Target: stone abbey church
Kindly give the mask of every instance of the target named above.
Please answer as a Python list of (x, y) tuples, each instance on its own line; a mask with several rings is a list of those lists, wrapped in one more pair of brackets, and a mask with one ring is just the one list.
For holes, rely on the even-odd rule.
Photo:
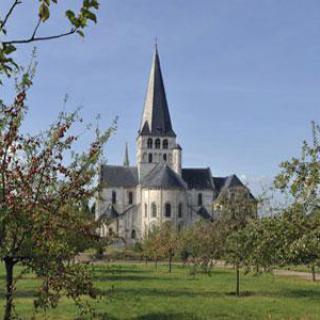
[(129, 166), (128, 151), (126, 147), (124, 166), (102, 165), (100, 171), (100, 191), (97, 199), (96, 218), (108, 222), (102, 225), (100, 232), (102, 237), (111, 233), (116, 234), (130, 242), (144, 238), (150, 230), (169, 220), (179, 230), (201, 219), (214, 220), (214, 203), (218, 200), (220, 195), (226, 192), (231, 192), (233, 188), (245, 187), (235, 175), (224, 177), (214, 177), (210, 168), (182, 168), (183, 149), (177, 142), (177, 138), (172, 123), (166, 96), (157, 47), (154, 53), (148, 84), (141, 124), (136, 141), (136, 166)]

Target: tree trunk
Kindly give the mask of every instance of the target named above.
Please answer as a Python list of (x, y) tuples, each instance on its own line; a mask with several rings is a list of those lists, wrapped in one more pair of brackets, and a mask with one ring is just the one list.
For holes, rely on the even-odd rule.
[(315, 265), (312, 265), (311, 269), (312, 275), (312, 281), (316, 281), (316, 278)]
[(145, 265), (147, 265), (148, 261), (148, 257), (146, 255), (145, 260)]
[(14, 290), (13, 285), (13, 278), (14, 262), (11, 258), (8, 258), (4, 259), (5, 264), (6, 276), (6, 302), (5, 307), (4, 320), (11, 320), (12, 318), (13, 304), (13, 294)]
[(157, 271), (158, 269), (158, 258), (155, 259), (155, 265)]
[(240, 273), (239, 266), (237, 263), (236, 268), (236, 294), (239, 298), (240, 294)]
[(172, 269), (172, 254), (170, 254), (169, 257), (169, 273), (171, 273)]

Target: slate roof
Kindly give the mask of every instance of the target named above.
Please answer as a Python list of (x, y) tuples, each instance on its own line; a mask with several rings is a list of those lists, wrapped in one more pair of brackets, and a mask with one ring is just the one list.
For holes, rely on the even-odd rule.
[(145, 177), (142, 182), (142, 187), (149, 188), (175, 189), (186, 189), (187, 185), (179, 175), (175, 172), (166, 164), (160, 163), (153, 168)]
[(105, 210), (103, 214), (99, 216), (99, 219), (100, 221), (104, 219), (107, 220), (111, 219), (115, 219), (119, 217), (121, 215), (116, 211), (118, 210), (115, 210), (113, 206), (107, 206), (109, 207)]
[[(178, 189), (183, 189), (212, 190), (219, 194), (226, 190), (235, 187), (245, 187), (238, 177), (235, 175), (224, 177), (212, 177), (210, 168), (190, 168), (182, 169), (182, 178), (165, 163), (159, 163), (149, 172), (142, 182), (142, 187), (149, 188)], [(107, 187), (114, 187), (135, 188), (139, 183), (138, 172), (137, 167), (106, 165), (101, 165), (101, 171), (100, 182)], [(251, 198), (255, 200), (254, 196), (250, 193)]]
[(217, 191), (220, 193), (221, 191), (235, 187), (244, 187), (244, 186), (240, 179), (235, 175), (230, 175), (232, 176), (222, 177), (212, 177), (213, 181)]
[(160, 136), (162, 135), (176, 137), (175, 133), (172, 128), (172, 124), (166, 97), (162, 74), (160, 65), (160, 61), (158, 51), (156, 47), (153, 57), (153, 60), (149, 78), (143, 114), (141, 125), (139, 133), (142, 135), (153, 135)]
[(212, 177), (213, 181), (217, 191), (219, 194), (226, 190), (231, 189), (237, 187), (243, 187), (247, 189), (252, 199), (255, 200), (255, 198), (251, 193), (250, 191), (241, 181), (234, 173), (233, 175), (225, 177)]
[(106, 165), (102, 165), (101, 169), (101, 173), (100, 182), (105, 185), (109, 187), (119, 187), (132, 188), (137, 186), (138, 184), (138, 172), (137, 167), (121, 166)]
[(201, 207), (197, 212), (201, 217), (207, 220), (208, 220), (212, 221), (213, 219), (213, 218), (205, 207)]
[(223, 187), (225, 183), (226, 178), (224, 177), (212, 177), (213, 181), (213, 182), (215, 186), (216, 191), (219, 193)]
[(189, 189), (200, 189), (198, 190), (208, 189), (215, 190), (215, 186), (214, 185), (210, 168), (185, 168), (187, 169), (182, 169), (182, 176), (183, 180), (187, 183)]

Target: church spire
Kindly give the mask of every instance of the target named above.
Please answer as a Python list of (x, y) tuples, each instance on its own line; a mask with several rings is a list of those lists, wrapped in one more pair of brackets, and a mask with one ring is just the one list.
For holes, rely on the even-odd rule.
[(128, 146), (128, 142), (127, 144), (126, 142), (125, 147), (124, 161), (123, 164), (124, 166), (129, 167), (130, 164), (129, 159)]
[(142, 135), (157, 135), (171, 136), (175, 137), (175, 134), (173, 130), (168, 106), (166, 96), (162, 75), (159, 56), (158, 49), (156, 44), (149, 78), (146, 97), (141, 125), (139, 133)]

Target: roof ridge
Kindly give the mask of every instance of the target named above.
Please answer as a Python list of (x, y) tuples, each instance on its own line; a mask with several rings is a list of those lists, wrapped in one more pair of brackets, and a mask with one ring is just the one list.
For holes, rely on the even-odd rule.
[(137, 168), (137, 166), (131, 166), (119, 165), (115, 165), (103, 164), (100, 166), (105, 167), (112, 167), (121, 168), (119, 167), (124, 168)]
[(180, 188), (186, 189), (187, 185), (183, 179), (166, 163), (158, 163), (144, 178), (141, 183), (142, 187), (153, 188), (153, 187), (160, 188), (177, 188), (182, 189)]

